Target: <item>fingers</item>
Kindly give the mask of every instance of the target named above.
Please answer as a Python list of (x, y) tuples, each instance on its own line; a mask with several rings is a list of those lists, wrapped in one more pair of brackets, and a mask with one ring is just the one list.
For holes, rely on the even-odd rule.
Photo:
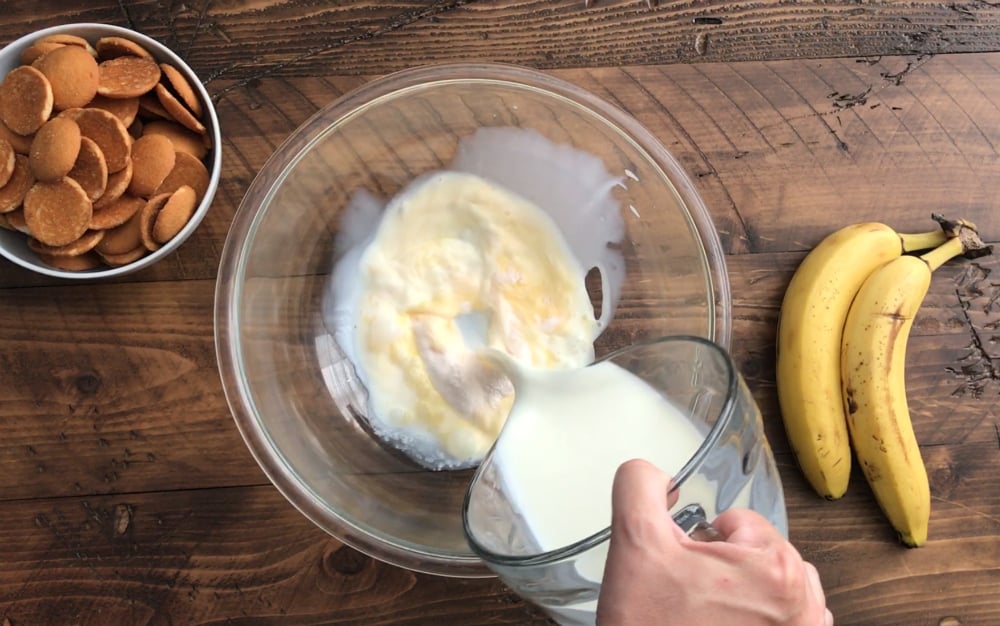
[(676, 564), (677, 559), (671, 558), (683, 533), (670, 517), (667, 505), (670, 478), (650, 463), (640, 460), (632, 460), (621, 465), (615, 475), (612, 491), (612, 523), (608, 554), (598, 601), (597, 622), (605, 626), (655, 623), (656, 618), (667, 604), (657, 598), (666, 590), (675, 590), (681, 587), (674, 580), (675, 567), (667, 567), (667, 562)]
[[(810, 562), (804, 562), (807, 579), (807, 584), (813, 598), (813, 601), (820, 605), (826, 607), (825, 594), (818, 571)], [(824, 608), (824, 617), (823, 626), (834, 626), (834, 619), (832, 613), (828, 608)]]
[(758, 513), (747, 509), (730, 509), (720, 514), (712, 523), (728, 543), (757, 548), (761, 548), (785, 542), (785, 538), (781, 534), (771, 523)]
[(667, 493), (670, 483), (670, 477), (648, 462), (640, 459), (633, 459), (622, 464), (616, 471), (612, 491), (612, 507), (615, 514), (646, 510), (658, 513), (665, 513), (667, 504)]
[[(663, 492), (654, 493), (665, 481), (666, 485), (667, 507), (668, 509), (676, 503), (679, 497), (679, 490), (674, 488), (673, 480), (654, 465), (642, 459), (633, 459), (622, 464), (617, 470), (613, 490), (613, 498), (616, 491), (622, 496), (630, 500), (634, 497), (639, 497), (641, 502), (648, 504), (658, 503), (662, 498)], [(634, 493), (635, 488), (645, 486), (649, 489), (643, 494)]]
[(825, 595), (818, 572), (812, 564), (808, 562), (804, 562), (804, 566), (806, 571), (807, 583), (814, 598), (818, 600), (820, 603), (825, 604)]
[[(761, 555), (766, 554), (775, 558), (775, 564), (785, 563), (786, 575), (778, 577), (798, 589), (803, 602), (802, 609), (809, 620), (817, 620), (822, 613), (822, 621), (816, 626), (834, 626), (833, 614), (826, 607), (825, 594), (818, 571), (811, 563), (804, 561), (795, 549), (768, 520), (756, 512), (745, 509), (731, 509), (722, 513), (713, 521), (713, 525), (725, 538), (727, 544), (738, 545), (764, 551)], [(784, 553), (785, 558), (777, 558)]]
[[(684, 532), (671, 521), (668, 512), (668, 493), (671, 483), (670, 477), (647, 461), (635, 459), (623, 463), (616, 472), (612, 492), (612, 536), (617, 532), (620, 538), (627, 535), (630, 540), (638, 544), (654, 545), (663, 540), (663, 535), (680, 537)], [(646, 536), (654, 533), (656, 537)], [(675, 500), (677, 494), (672, 494)]]

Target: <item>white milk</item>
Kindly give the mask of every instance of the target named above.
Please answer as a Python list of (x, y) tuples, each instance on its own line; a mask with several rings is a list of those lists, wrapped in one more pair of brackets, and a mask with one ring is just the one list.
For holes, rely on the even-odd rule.
[[(620, 463), (636, 458), (646, 459), (671, 476), (676, 475), (701, 446), (705, 436), (683, 413), (642, 380), (612, 362), (601, 362), (582, 369), (553, 371), (519, 369), (514, 379), (516, 401), (492, 455), (513, 509), (522, 516), (540, 551), (551, 551), (568, 545), (609, 527), (611, 519), (611, 494), (614, 475)], [(680, 489), (681, 501), (701, 503), (709, 520), (715, 517), (716, 486), (697, 473), (685, 480)], [(601, 581), (608, 543), (604, 542), (577, 562), (577, 572), (587, 580)], [(733, 506), (747, 506), (750, 489), (744, 489)], [(573, 608), (593, 611), (596, 601)]]

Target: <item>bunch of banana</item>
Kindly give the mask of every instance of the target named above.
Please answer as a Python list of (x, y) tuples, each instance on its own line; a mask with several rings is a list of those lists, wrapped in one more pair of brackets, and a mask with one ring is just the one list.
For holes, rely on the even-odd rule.
[[(802, 472), (819, 495), (834, 500), (845, 494), (850, 473), (851, 444), (880, 505), (907, 545), (919, 545), (925, 541), (929, 504), (926, 473), (912, 432), (906, 402), (903, 372), (907, 339), (914, 316), (926, 294), (932, 271), (951, 257), (974, 250), (988, 253), (969, 222), (950, 222), (935, 215), (943, 229), (921, 234), (900, 234), (884, 224), (868, 223), (849, 226), (829, 235), (805, 258), (793, 277), (782, 304), (778, 334), (777, 377), (779, 401), (786, 430)], [(922, 257), (911, 256), (904, 253), (934, 248)]]
[(877, 268), (907, 252), (935, 247), (947, 239), (941, 229), (919, 234), (901, 234), (881, 223), (862, 223), (845, 227), (829, 235), (808, 254), (793, 276), (782, 301), (777, 340), (777, 389), (781, 411), (789, 440), (804, 475), (818, 494), (828, 499), (838, 499), (846, 492), (851, 464), (847, 423), (842, 400), (840, 358), (844, 324), (851, 304), (865, 279)]

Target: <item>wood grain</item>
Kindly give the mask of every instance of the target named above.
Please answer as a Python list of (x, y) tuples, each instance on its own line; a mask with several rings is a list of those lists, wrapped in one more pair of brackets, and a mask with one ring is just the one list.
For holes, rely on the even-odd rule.
[(79, 625), (270, 623), (313, 624), (428, 624), (449, 622), (465, 624), (546, 624), (546, 620), (493, 579), (451, 579), (413, 573), (369, 559), (320, 532), (269, 486), (6, 502), (0, 505), (0, 617), (13, 625), (74, 623)]
[[(714, 217), (727, 252), (807, 250), (830, 230), (829, 215), (842, 215), (846, 220), (882, 219), (902, 230), (928, 230), (932, 211), (952, 211), (979, 223), (987, 240), (1000, 239), (1000, 230), (990, 224), (990, 208), (998, 201), (998, 155), (992, 130), (1000, 124), (1000, 85), (990, 78), (1000, 66), (1000, 57), (985, 54), (917, 59), (896, 57), (866, 63), (853, 59), (633, 67), (560, 71), (554, 74), (628, 110), (676, 156), (698, 188)], [(266, 79), (253, 86), (226, 93), (219, 99), (220, 115), (229, 123), (228, 143), (239, 155), (225, 158), (237, 180), (250, 178), (270, 151), (240, 149), (246, 144), (259, 145), (261, 134), (272, 149), (311, 113), (364, 80)], [(286, 103), (277, 111), (274, 102)]]
[[(599, 0), (586, 11), (581, 0), (413, 1), (334, 3), (253, 1), (169, 3), (61, 0), (47, 3), (8, 2), (0, 13), (0, 44), (30, 29), (71, 21), (101, 21), (133, 26), (174, 46), (206, 80), (222, 121), (224, 170), (220, 192), (203, 225), (174, 255), (147, 270), (102, 284), (70, 284), (0, 264), (0, 614), (3, 625), (68, 623), (541, 624), (546, 620), (495, 581), (452, 580), (416, 574), (373, 561), (322, 533), (270, 486), (234, 427), (217, 369), (213, 335), (215, 280), (225, 238), (244, 193), (267, 159), (296, 128), (332, 100), (386, 72), (434, 61), (462, 59), (513, 62), (546, 69), (630, 112), (667, 147), (693, 179), (719, 231), (732, 287), (732, 352), (762, 409), (788, 499), (792, 540), (820, 570), (838, 625), (1000, 624), (1000, 493), (995, 486), (1000, 440), (1000, 287), (998, 257), (950, 263), (938, 271), (914, 328), (907, 359), (907, 389), (934, 497), (929, 546), (915, 551), (899, 547), (857, 470), (845, 499), (830, 503), (813, 496), (798, 472), (782, 431), (775, 394), (773, 345), (780, 300), (789, 279), (808, 249), (841, 224), (877, 219), (909, 232), (928, 229), (933, 210), (972, 219), (989, 241), (1000, 241), (1000, 9), (990, 3), (666, 3), (651, 12), (641, 0)], [(664, 297), (629, 290), (607, 341), (620, 344), (660, 328)]]
[[(0, 515), (0, 562), (12, 564), (0, 580), (1, 609), (15, 623), (53, 623), (61, 615), (78, 615), (82, 624), (98, 617), (129, 623), (159, 623), (168, 615), (191, 624), (236, 616), (276, 619), (284, 611), (304, 623), (425, 623), (449, 617), (464, 623), (530, 623), (528, 609), (495, 587), (464, 583), (461, 592), (433, 577), (416, 576), (363, 558), (327, 539), (269, 486), (244, 451), (218, 391), (213, 362), (189, 357), (208, 353), (211, 281), (183, 281), (174, 283), (10, 290), (2, 305), (3, 354), (31, 353), (4, 364), (10, 383), (0, 419), (7, 426), (0, 450), (0, 471), (5, 477)], [(900, 549), (857, 472), (846, 500), (829, 504), (812, 495), (790, 458), (773, 401), (772, 333), (777, 299), (800, 253), (758, 253), (729, 257), (734, 289), (736, 332), (735, 355), (762, 405), (788, 497), (793, 540), (820, 568), (838, 618), (845, 624), (934, 623), (945, 607), (921, 598), (920, 588), (948, 589), (946, 603), (961, 604), (964, 623), (990, 623), (998, 617), (1000, 605), (983, 599), (1000, 574), (996, 540), (1000, 507), (994, 482), (997, 380), (965, 376), (960, 364), (983, 360), (972, 348), (968, 327), (955, 318), (954, 293), (967, 293), (971, 310), (993, 301), (988, 282), (968, 279), (969, 263), (943, 267), (919, 319), (911, 348), (907, 381), (935, 499), (931, 545), (917, 552)], [(119, 505), (129, 507), (135, 526), (127, 542), (112, 533)], [(90, 409), (54, 417), (49, 396)], [(334, 575), (317, 562), (358, 569), (357, 578)], [(623, 311), (638, 326), (650, 310)], [(973, 276), (982, 277), (995, 267), (989, 260)], [(97, 322), (111, 319), (125, 322), (118, 327)]]
[(977, 52), (996, 50), (1000, 44), (1000, 9), (990, 2), (946, 3), (922, 0), (901, 3), (882, 0), (860, 4), (846, 0), (785, 3), (750, 1), (733, 2), (665, 3), (650, 11), (643, 0), (599, 0), (588, 10), (582, 0), (395, 0), (387, 3), (370, 0), (346, 3), (276, 2), (241, 0), (222, 3), (208, 0), (171, 4), (100, 0), (82, 5), (66, 0), (41, 4), (14, 3), (0, 19), (0, 41), (7, 41), (33, 29), (74, 20), (112, 23), (141, 30), (177, 49), (209, 82), (219, 78), (251, 81), (271, 75), (294, 76), (380, 74), (421, 64), (457, 60), (508, 62), (546, 69), (691, 62)]
[[(10, 296), (0, 298), (0, 352), (8, 386), (0, 406), (0, 419), (13, 426), (0, 443), (0, 471), (11, 479), (0, 484), (0, 499), (28, 498), (34, 494), (69, 495), (264, 483), (232, 425), (212, 354), (212, 281), (171, 282), (9, 290)], [(1000, 391), (991, 355), (977, 346), (991, 344), (982, 338), (983, 327), (996, 320), (996, 287), (989, 279), (972, 280), (966, 275), (973, 264), (958, 262), (940, 269), (914, 327), (907, 377), (915, 423), (924, 443), (957, 445), (969, 438), (980, 443), (996, 439), (992, 429), (998, 418), (994, 398)], [(778, 453), (786, 449), (773, 390), (773, 340), (780, 296), (801, 254), (758, 254), (730, 256), (729, 270), (733, 285), (734, 355), (761, 406)], [(659, 314), (654, 302), (631, 307), (627, 294), (616, 324), (628, 335), (641, 336), (658, 323)], [(991, 258), (979, 261), (976, 276), (990, 275), (999, 262)], [(988, 308), (974, 328), (965, 320), (965, 309)]]
[[(673, 153), (693, 180), (712, 214), (727, 253), (807, 250), (837, 224), (872, 218), (885, 221), (902, 230), (928, 230), (934, 210), (964, 216), (980, 224), (985, 240), (1000, 240), (1000, 229), (989, 217), (1000, 200), (1000, 141), (992, 131), (1000, 125), (1000, 83), (993, 79), (1000, 64), (1000, 55), (944, 55), (923, 60), (896, 56), (869, 63), (851, 59), (706, 64), (570, 70), (554, 73), (629, 111)], [(213, 208), (194, 236), (166, 261), (120, 281), (157, 281), (174, 275), (188, 280), (214, 277), (229, 224), (248, 186), (269, 155), (306, 119), (342, 94), (366, 82), (366, 77), (269, 78), (242, 87), (213, 85), (224, 132), (222, 185)], [(13, 267), (0, 276), (0, 286), (56, 284)]]
[[(79, 624), (136, 623), (221, 623), (227, 619), (276, 621), (299, 624), (433, 624), (448, 619), (463, 624), (541, 624), (547, 622), (494, 580), (455, 580), (411, 573), (364, 557), (317, 530), (270, 486), (259, 486), (7, 501), (0, 506), (0, 614), (17, 624), (60, 623), (69, 615)], [(778, 459), (790, 508), (792, 540), (821, 571), (830, 606), (841, 624), (935, 624), (946, 616), (957, 616), (965, 624), (991, 624), (1000, 618), (1000, 606), (992, 592), (1000, 575), (998, 498), (992, 465), (974, 462), (996, 454), (995, 441), (965, 447), (960, 458), (941, 446), (924, 449), (934, 497), (930, 544), (915, 551), (899, 546), (857, 471), (845, 499), (827, 503), (811, 493), (787, 457)]]

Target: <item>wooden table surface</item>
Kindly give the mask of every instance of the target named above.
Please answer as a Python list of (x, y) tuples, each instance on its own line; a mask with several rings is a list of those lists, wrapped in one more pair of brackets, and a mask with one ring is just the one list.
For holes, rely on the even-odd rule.
[(202, 75), (222, 121), (224, 171), (219, 193), (201, 228), (176, 253), (151, 269), (100, 284), (75, 284), (33, 275), (0, 261), (0, 625), (50, 624), (542, 624), (545, 620), (495, 580), (455, 580), (413, 573), (371, 560), (318, 530), (278, 494), (249, 455), (227, 410), (212, 344), (215, 275), (229, 225), (251, 180), (277, 145), (316, 110), (375, 76), (415, 65), (461, 59), (510, 62), (540, 68), (588, 89), (633, 114), (675, 154), (696, 182), (722, 236), (733, 293), (733, 353), (761, 406), (787, 493), (792, 541), (819, 569), (838, 625), (1000, 625), (1000, 373), (1000, 286), (998, 257), (949, 263), (937, 273), (909, 344), (907, 382), (914, 423), (930, 476), (933, 504), (929, 545), (912, 551), (898, 545), (858, 472), (842, 501), (826, 502), (809, 492), (790, 455), (776, 405), (773, 350), (778, 306), (789, 277), (806, 251), (834, 228), (862, 220), (883, 220), (903, 230), (925, 230), (934, 210), (974, 220), (988, 242), (1000, 236), (1000, 7), (984, 0), (965, 3), (852, 1), (666, 3), (650, 10), (643, 0), (599, 0), (586, 9), (583, 0), (416, 0), (317, 2), (309, 0), (5, 0), (0, 11), (0, 45), (46, 25), (90, 21), (129, 26), (173, 46)]

